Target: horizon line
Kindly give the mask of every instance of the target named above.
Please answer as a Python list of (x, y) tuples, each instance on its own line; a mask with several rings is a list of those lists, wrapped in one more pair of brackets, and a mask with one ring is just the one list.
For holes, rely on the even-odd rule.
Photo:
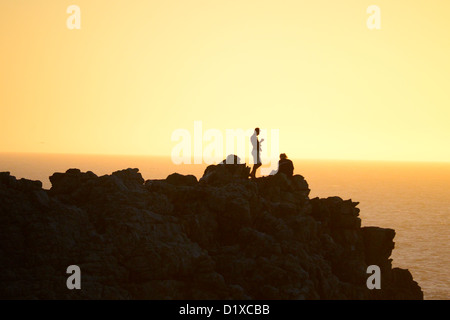
[[(42, 155), (81, 156), (101, 156), (124, 157), (149, 157), (166, 158), (170, 158), (170, 155), (152, 154), (125, 154), (103, 153), (75, 153), (69, 152), (65, 153), (61, 152), (37, 152), (33, 151), (29, 152), (25, 151), (0, 151), (0, 154), (15, 154)], [(302, 161), (326, 161), (361, 162), (379, 162), (402, 163), (413, 163), (436, 164), (450, 164), (450, 161), (436, 160), (414, 160), (372, 159), (361, 159), (339, 158), (300, 158), (292, 157), (291, 160)], [(193, 163), (189, 165), (207, 165), (206, 163), (198, 164)]]

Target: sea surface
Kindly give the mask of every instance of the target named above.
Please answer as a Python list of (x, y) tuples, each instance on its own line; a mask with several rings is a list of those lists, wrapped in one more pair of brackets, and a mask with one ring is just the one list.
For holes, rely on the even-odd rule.
[[(360, 202), (361, 216), (363, 226), (377, 226), (396, 229), (395, 246), (392, 256), (393, 266), (409, 269), (423, 290), (426, 299), (450, 299), (450, 254), (449, 250), (450, 202), (450, 163), (377, 162), (364, 161), (294, 160), (295, 173), (303, 175), (308, 182), (311, 190), (310, 198), (321, 197), (338, 196)], [(70, 168), (78, 168), (84, 171), (92, 171), (98, 175), (109, 174), (120, 169), (139, 168), (145, 179), (165, 179), (170, 173), (193, 174), (199, 179), (207, 165), (176, 165), (167, 157), (91, 155), (25, 154), (0, 153), (0, 172), (7, 171), (18, 178), (24, 178), (41, 181), (46, 189), (51, 187), (48, 177), (55, 172), (64, 172)]]

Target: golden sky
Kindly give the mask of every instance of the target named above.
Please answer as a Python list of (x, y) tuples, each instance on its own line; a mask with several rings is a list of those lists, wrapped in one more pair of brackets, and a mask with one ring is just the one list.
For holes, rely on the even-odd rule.
[[(450, 161), (450, 0), (354, 0), (330, 1), (194, 0), (70, 0), (1, 0), (0, 5), (0, 152), (35, 152), (170, 155), (175, 143), (170, 140), (173, 130), (184, 128), (193, 132), (194, 120), (202, 120), (204, 129), (247, 129), (257, 127), (280, 130), (279, 150), (294, 158)], [(81, 10), (81, 29), (69, 30), (66, 25), (68, 5), (77, 4)], [(381, 8), (381, 30), (369, 30), (366, 24), (369, 15), (365, 10), (373, 3)]]

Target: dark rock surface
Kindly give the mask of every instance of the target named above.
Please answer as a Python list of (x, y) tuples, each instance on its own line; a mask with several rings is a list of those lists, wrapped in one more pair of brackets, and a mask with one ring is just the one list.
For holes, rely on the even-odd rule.
[[(290, 178), (280, 175), (248, 180), (249, 168), (244, 164), (208, 166), (199, 182), (194, 176), (173, 174), (164, 180), (144, 180), (137, 169), (128, 169), (99, 177), (93, 173), (74, 169), (51, 175), (52, 189), (43, 191), (41, 182), (14, 178), (8, 173), (0, 173), (0, 298), (5, 299), (373, 299), (423, 299), (423, 293), (408, 270), (393, 268), (389, 258), (394, 247), (395, 230), (361, 226), (357, 203), (337, 197), (309, 199), (309, 186), (300, 174)], [(366, 288), (367, 265), (377, 264), (382, 270), (381, 290), (370, 290)], [(81, 269), (81, 290), (68, 290), (66, 285), (68, 265), (78, 265)]]

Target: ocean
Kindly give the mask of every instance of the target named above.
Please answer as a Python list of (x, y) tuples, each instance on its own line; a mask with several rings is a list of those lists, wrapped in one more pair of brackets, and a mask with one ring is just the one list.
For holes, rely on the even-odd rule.
[[(310, 198), (321, 197), (338, 196), (360, 202), (362, 225), (396, 229), (395, 246), (392, 256), (393, 266), (408, 269), (424, 291), (425, 299), (450, 299), (450, 270), (449, 239), (450, 211), (450, 163), (379, 162), (365, 161), (322, 160), (309, 160), (293, 159), (296, 174), (302, 174), (308, 182), (311, 190)], [(51, 185), (48, 177), (55, 172), (64, 172), (70, 168), (78, 168), (84, 171), (92, 171), (98, 175), (110, 174), (114, 171), (129, 168), (139, 168), (145, 179), (165, 179), (170, 173), (192, 174), (200, 178), (207, 165), (174, 165), (169, 157), (93, 155), (77, 155), (0, 153), (0, 172), (8, 171), (16, 177), (42, 181), (44, 188), (49, 189)]]

